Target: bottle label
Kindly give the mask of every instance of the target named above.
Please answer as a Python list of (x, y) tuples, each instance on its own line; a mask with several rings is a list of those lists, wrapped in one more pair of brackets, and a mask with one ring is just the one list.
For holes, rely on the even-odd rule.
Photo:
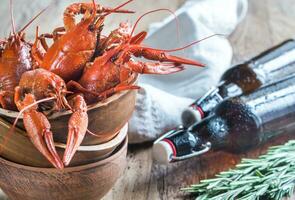
[(167, 143), (167, 141), (171, 142), (174, 146), (175, 150), (174, 150), (176, 155), (179, 156), (189, 155), (190, 154), (194, 152), (194, 150), (197, 150), (201, 148), (202, 146), (202, 141), (198, 138), (193, 135), (194, 134), (186, 131), (187, 130), (182, 130), (180, 131), (179, 131), (170, 137), (164, 139)]
[(230, 83), (226, 85), (223, 86), (225, 87), (221, 88), (224, 90), (219, 92), (222, 94), (222, 96), (231, 97), (239, 96), (239, 95), (243, 94), (243, 90), (238, 85), (234, 83)]

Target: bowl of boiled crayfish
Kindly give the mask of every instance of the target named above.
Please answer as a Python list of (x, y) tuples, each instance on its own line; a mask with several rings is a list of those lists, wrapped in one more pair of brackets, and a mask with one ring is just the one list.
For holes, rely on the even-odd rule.
[[(135, 107), (138, 74), (155, 74), (164, 75), (178, 72), (184, 70), (183, 64), (198, 66), (204, 66), (197, 61), (170, 55), (170, 53), (188, 47), (197, 42), (172, 50), (165, 50), (155, 49), (141, 44), (148, 34), (144, 31), (134, 34), (136, 26), (145, 13), (138, 20), (134, 26), (126, 22), (121, 22), (118, 27), (107, 35), (102, 35), (105, 18), (110, 17), (113, 13), (122, 14), (129, 14), (134, 12), (122, 8), (134, 0), (128, 1), (114, 8), (107, 8), (97, 4), (93, 1), (88, 3), (73, 3), (65, 9), (63, 18), (64, 22), (63, 26), (55, 29), (50, 33), (40, 33), (37, 26), (35, 41), (28, 41), (25, 37), (25, 31), (38, 16), (42, 14), (44, 10), (37, 14), (31, 21), (18, 31), (15, 28), (12, 14), (12, 32), (7, 39), (0, 39), (0, 170), (0, 186), (8, 195), (12, 199), (97, 199), (108, 191), (122, 172), (126, 164), (127, 134), (127, 123)], [(76, 15), (83, 15), (81, 21), (76, 21)], [(150, 61), (138, 61), (138, 56)]]
[[(40, 34), (37, 26), (35, 41), (31, 42), (27, 41), (24, 33), (26, 29), (43, 11), (42, 11), (19, 31), (15, 30), (14, 23), (12, 23), (12, 33), (7, 40), (0, 40), (0, 107), (0, 116), (13, 124), (10, 132), (14, 132), (17, 127), (26, 131), (28, 137), (37, 150), (56, 168), (61, 169), (69, 165), (80, 145), (96, 145), (110, 141), (117, 135), (130, 118), (135, 106), (136, 92), (139, 88), (136, 84), (138, 74), (155, 74), (164, 75), (178, 72), (184, 70), (183, 64), (198, 66), (204, 65), (192, 60), (171, 55), (167, 53), (183, 49), (167, 50), (154, 49), (141, 44), (148, 34), (144, 31), (134, 34), (138, 20), (133, 27), (129, 22), (121, 22), (118, 27), (106, 36), (101, 35), (104, 25), (105, 18), (114, 13), (125, 14), (134, 12), (121, 8), (134, 0), (128, 1), (114, 8), (106, 8), (97, 4), (93, 1), (88, 3), (73, 3), (66, 8), (63, 15), (64, 25), (55, 29), (50, 33), (44, 33)], [(62, 143), (66, 145), (62, 159), (56, 150), (55, 143)], [(137, 61), (137, 57), (142, 57), (153, 62)], [(81, 21), (76, 21), (76, 15), (83, 14)], [(48, 40), (53, 40), (50, 46)]]

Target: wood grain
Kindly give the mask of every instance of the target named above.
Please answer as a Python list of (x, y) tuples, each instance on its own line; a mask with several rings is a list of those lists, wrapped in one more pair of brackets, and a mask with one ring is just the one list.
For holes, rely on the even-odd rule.
[[(128, 200), (134, 199), (139, 200), (162, 199), (160, 200), (181, 199), (190, 199), (192, 198), (179, 191), (179, 188), (197, 182), (202, 179), (214, 176), (214, 174), (232, 167), (239, 162), (242, 157), (256, 157), (267, 150), (268, 145), (281, 144), (291, 138), (295, 138), (294, 136), (285, 136), (278, 139), (273, 140), (260, 148), (251, 151), (244, 154), (236, 155), (220, 152), (193, 159), (172, 165), (168, 167), (158, 166), (152, 162), (151, 153), (151, 145), (147, 144), (140, 146), (132, 146), (129, 148), (128, 161), (128, 169), (125, 174), (112, 190), (102, 199), (107, 200), (117, 199)], [(249, 11), (247, 16), (230, 38), (234, 51), (234, 55), (233, 64), (239, 63), (288, 38), (292, 37), (295, 33), (295, 5), (293, 0), (283, 0), (279, 1), (275, 0), (249, 0)], [(290, 200), (295, 198), (293, 196)]]
[(79, 200), (83, 199), (92, 200), (97, 200), (107, 193), (122, 174), (126, 166), (127, 143), (128, 139), (126, 136), (126, 138), (113, 154), (106, 159), (93, 163), (81, 166), (65, 168), (67, 169), (61, 170), (51, 168), (38, 168), (21, 165), (0, 158), (0, 186), (6, 193), (11, 200)]

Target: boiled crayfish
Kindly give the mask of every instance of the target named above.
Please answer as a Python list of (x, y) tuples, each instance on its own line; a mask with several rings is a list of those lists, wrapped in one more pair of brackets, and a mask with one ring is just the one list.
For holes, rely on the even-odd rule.
[(16, 107), (14, 103), (14, 89), (18, 84), (19, 80), (21, 76), (24, 72), (32, 69), (32, 62), (30, 54), (31, 47), (30, 44), (25, 41), (23, 35), (16, 33), (9, 37), (7, 41), (3, 42), (2, 45), (0, 57), (0, 103), (2, 108), (10, 110), (16, 110)]
[[(114, 9), (106, 8), (96, 5), (93, 1), (93, 4), (85, 3), (73, 4), (68, 7), (64, 14), (64, 19), (65, 27), (58, 28), (51, 34), (44, 34), (37, 38), (32, 48), (32, 54), (34, 59), (38, 64), (39, 69), (35, 69), (23, 74), (19, 84), (15, 91), (15, 100), (18, 110), (23, 111), (24, 115), (23, 121), (26, 129), (31, 140), (37, 149), (57, 168), (63, 168), (65, 164), (67, 166), (81, 143), (87, 130), (88, 122), (87, 107), (83, 97), (76, 94), (69, 104), (66, 99), (67, 91), (65, 81), (71, 80), (81, 76), (82, 71), (86, 62), (89, 62), (94, 53), (105, 16), (112, 12), (118, 12), (129, 13), (129, 11), (119, 10), (124, 4)], [(50, 124), (46, 117), (40, 110), (45, 110), (50, 109), (53, 111), (58, 111), (67, 108), (71, 109), (73, 112), (68, 124), (68, 138), (65, 152), (62, 162), (56, 152), (53, 139), (53, 134), (50, 130)], [(84, 14), (83, 20), (79, 23), (75, 24), (74, 18), (76, 14), (80, 14)], [(55, 40), (50, 48), (48, 48), (44, 38), (51, 37)], [(37, 104), (38, 101), (49, 98), (50, 101)], [(73, 39), (79, 34), (79, 39)], [(60, 31), (66, 31), (61, 34)]]
[[(54, 30), (52, 34), (44, 34), (40, 36), (33, 47), (33, 52), (42, 52), (33, 54), (34, 59), (38, 61), (40, 67), (50, 71), (60, 76), (66, 81), (78, 79), (81, 75), (85, 64), (90, 61), (99, 42), (100, 37), (100, 33), (102, 29), (104, 20), (107, 15), (113, 12), (131, 13), (131, 11), (124, 10), (120, 10), (121, 7), (128, 3), (123, 4), (113, 9), (109, 8), (105, 8), (99, 5), (96, 5), (93, 0), (93, 4), (85, 3), (75, 3), (66, 8), (64, 15), (64, 27), (61, 27)], [(84, 14), (83, 20), (76, 24), (75, 21), (75, 14)], [(55, 43), (49, 48), (45, 40), (46, 37), (53, 38)], [(44, 50), (46, 51), (44, 56)]]
[[(86, 132), (88, 124), (87, 106), (83, 98), (79, 95), (75, 96), (71, 101), (70, 105), (65, 97), (68, 92), (67, 91), (65, 82), (57, 75), (41, 68), (25, 72), (22, 76), (20, 80), (19, 86), (16, 87), (15, 92), (15, 102), (19, 110), (23, 112), (23, 121), (29, 137), (35, 146), (56, 168), (62, 169), (64, 166), (57, 153), (54, 145), (53, 134), (50, 130), (50, 124), (45, 115), (38, 110), (43, 110), (42, 105), (47, 109), (48, 105), (55, 111), (59, 111), (66, 108), (72, 109), (73, 113), (68, 123), (68, 145), (65, 152), (66, 159), (65, 164), (72, 158), (77, 148), (80, 144)], [(48, 98), (51, 101), (36, 104), (36, 101)]]
[[(132, 31), (132, 27), (127, 23), (121, 23), (119, 28), (115, 30), (99, 45), (98, 49), (102, 55), (95, 58), (94, 62), (90, 63), (87, 63), (82, 76), (78, 82), (70, 81), (67, 85), (69, 89), (77, 90), (83, 93), (88, 103), (94, 103), (119, 91), (139, 88), (136, 86), (130, 85), (136, 73), (145, 74), (169, 74), (178, 72), (184, 69), (183, 64), (199, 66), (204, 66), (201, 63), (187, 59), (174, 56), (168, 54), (163, 50), (152, 49), (152, 48), (142, 46), (141, 43), (146, 37), (146, 32), (141, 32), (134, 36), (131, 35)], [(157, 61), (156, 63), (150, 62), (142, 62), (134, 60), (131, 56), (139, 57), (143, 57), (146, 59)]]
[(16, 106), (14, 102), (14, 89), (18, 84), (22, 74), (27, 71), (33, 69), (34, 61), (31, 56), (31, 49), (32, 45), (25, 40), (25, 35), (24, 30), (45, 10), (43, 10), (37, 15), (26, 25), (17, 33), (15, 29), (13, 16), (12, 11), (12, 1), (10, 1), (11, 11), (10, 9), (12, 24), (12, 33), (7, 40), (0, 41), (0, 106), (5, 109), (12, 110), (17, 110)]
[[(33, 60), (37, 64), (35, 68), (22, 74), (20, 80), (15, 89), (14, 101), (18, 109), (22, 113), (25, 127), (31, 140), (38, 150), (57, 168), (61, 169), (69, 164), (85, 135), (88, 124), (87, 105), (102, 100), (119, 91), (140, 88), (131, 84), (138, 74), (169, 74), (178, 72), (184, 69), (183, 64), (204, 66), (199, 62), (175, 56), (169, 55), (168, 51), (146, 47), (141, 44), (147, 35), (145, 31), (132, 35), (136, 26), (132, 27), (129, 23), (123, 23), (106, 37), (102, 37), (101, 33), (106, 16), (113, 12), (126, 13), (132, 12), (120, 9), (125, 5), (131, 2), (131, 0), (113, 9), (96, 5), (94, 1), (91, 3), (75, 3), (66, 8), (64, 15), (64, 26), (54, 30), (52, 34), (38, 34), (38, 28), (36, 39), (31, 51)], [(68, 123), (68, 135), (66, 148), (62, 162), (56, 151), (49, 122), (44, 111), (56, 112), (63, 109), (70, 109), (73, 113)], [(145, 62), (137, 61), (132, 57), (141, 57), (157, 62)], [(78, 23), (74, 22), (76, 14), (84, 14), (82, 20)], [(49, 48), (46, 42), (46, 38), (53, 38), (53, 43)]]

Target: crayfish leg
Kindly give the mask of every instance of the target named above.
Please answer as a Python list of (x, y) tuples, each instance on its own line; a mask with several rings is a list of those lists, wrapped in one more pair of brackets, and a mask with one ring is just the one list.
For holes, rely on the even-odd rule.
[(84, 94), (87, 93), (94, 94), (92, 95), (97, 95), (97, 93), (91, 91), (86, 89), (87, 88), (85, 88), (79, 83), (75, 81), (72, 80), (68, 82), (67, 85), (68, 90), (76, 92), (80, 92)]
[(120, 84), (103, 92), (99, 94), (99, 98), (101, 99), (105, 99), (110, 96), (118, 92), (128, 90), (136, 90), (141, 88), (138, 86), (132, 85), (128, 85)]
[(133, 44), (141, 44), (146, 37), (147, 36), (147, 32), (145, 31), (143, 31), (139, 33), (131, 38), (130, 43)]
[(41, 37), (40, 39), (39, 34), (39, 28), (37, 25), (36, 30), (36, 36), (34, 44), (32, 46), (31, 51), (31, 55), (35, 63), (34, 64), (34, 68), (40, 67), (39, 66), (41, 63), (42, 65), (43, 59), (44, 57), (48, 48), (47, 44), (46, 43), (45, 38)]

